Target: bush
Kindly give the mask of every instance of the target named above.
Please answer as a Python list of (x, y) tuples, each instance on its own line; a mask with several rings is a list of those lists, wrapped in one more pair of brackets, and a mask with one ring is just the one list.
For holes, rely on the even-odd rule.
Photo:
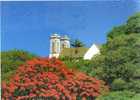
[(1, 76), (2, 80), (4, 80), (8, 82), (10, 77), (15, 71), (18, 67), (19, 65), (23, 64), (28, 60), (32, 59), (33, 57), (37, 57), (36, 56), (26, 51), (20, 50), (19, 50), (13, 49), (15, 50), (4, 51), (6, 52), (1, 52), (1, 68), (2, 78)]
[(89, 98), (93, 100), (96, 97), (100, 95), (108, 92), (108, 87), (104, 85), (104, 82), (100, 80), (98, 80), (92, 77), (86, 75), (86, 74), (75, 71), (70, 70), (59, 60), (52, 58), (54, 59), (44, 58), (35, 58), (26, 62), (26, 64), (20, 66), (17, 70), (15, 74), (11, 79), (9, 84), (7, 84), (3, 82), (2, 87), (2, 98), (5, 99), (9, 99), (23, 100), (31, 98), (44, 97), (47, 99), (55, 99), (64, 100), (68, 99), (71, 100), (81, 98), (81, 99), (85, 98)]
[(96, 74), (96, 71), (95, 70), (91, 71), (92, 68), (93, 70), (93, 62), (89, 60), (84, 60), (83, 58), (79, 58), (65, 57), (61, 58), (63, 57), (59, 58), (60, 59), (68, 66), (68, 68), (75, 70), (77, 70), (85, 73), (89, 75), (90, 76), (94, 76), (95, 78)]

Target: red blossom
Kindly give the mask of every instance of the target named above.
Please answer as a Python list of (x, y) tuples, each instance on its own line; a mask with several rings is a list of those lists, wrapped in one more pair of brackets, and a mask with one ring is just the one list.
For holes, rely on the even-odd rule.
[(101, 90), (108, 91), (108, 87), (104, 85), (103, 81), (98, 80), (83, 73), (75, 71), (69, 70), (60, 60), (53, 58), (52, 59), (46, 58), (35, 58), (26, 62), (26, 64), (20, 66), (17, 70), (15, 74), (11, 79), (9, 84), (7, 84), (3, 82), (2, 84), (2, 88), (3, 92), (2, 95), (2, 99), (6, 99), (6, 100), (10, 97), (15, 100), (23, 100), (38, 96), (43, 96), (49, 98), (54, 98), (57, 100), (66, 100), (64, 99), (74, 100), (79, 96), (81, 96), (84, 100), (84, 98), (89, 96), (92, 97), (96, 97), (103, 93), (101, 91)]

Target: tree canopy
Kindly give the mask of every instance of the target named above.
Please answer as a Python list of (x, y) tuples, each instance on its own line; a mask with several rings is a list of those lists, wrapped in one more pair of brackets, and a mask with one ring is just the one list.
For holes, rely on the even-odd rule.
[(76, 48), (79, 47), (84, 47), (86, 45), (78, 39), (74, 39), (76, 40), (72, 41), (71, 46)]
[[(112, 90), (120, 90), (127, 89), (132, 91), (139, 92), (140, 86), (139, 87), (140, 81), (138, 80), (137, 80), (140, 75), (140, 34), (140, 13), (138, 13), (135, 15), (130, 17), (127, 22), (126, 24), (113, 28), (113, 30), (108, 34), (108, 38), (107, 43), (102, 46), (101, 51), (101, 55), (97, 56), (94, 60), (93, 58), (93, 65), (96, 69), (97, 70), (96, 73), (98, 77), (104, 80), (110, 85)], [(137, 71), (137, 75), (136, 73)]]
[(126, 35), (131, 34), (137, 34), (135, 33), (139, 34), (140, 32), (140, 13), (139, 12), (134, 15), (129, 17), (129, 18), (125, 24), (115, 27), (110, 31), (112, 32), (109, 32), (108, 37), (108, 39), (112, 39), (116, 37), (117, 36), (118, 36), (122, 34), (128, 34)]

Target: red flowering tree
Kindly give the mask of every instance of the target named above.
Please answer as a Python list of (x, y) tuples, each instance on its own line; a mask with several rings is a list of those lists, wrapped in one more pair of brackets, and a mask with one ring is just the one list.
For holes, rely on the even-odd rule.
[(57, 59), (41, 58), (33, 58), (35, 59), (29, 61), (25, 64), (20, 66), (17, 70), (15, 74), (12, 78), (11, 77), (10, 83), (7, 84), (3, 82), (2, 85), (2, 99), (5, 100), (10, 100), (8, 99), (17, 100), (23, 100), (32, 98), (36, 99), (37, 98), (42, 98), (54, 100), (76, 100), (76, 98), (82, 99), (85, 98), (90, 98), (93, 100), (93, 99), (103, 93), (101, 92), (104, 91), (108, 91), (108, 90), (107, 86), (105, 86), (103, 81), (98, 80), (85, 74), (81, 73), (77, 71), (73, 71), (68, 69), (67, 68), (61, 61)]

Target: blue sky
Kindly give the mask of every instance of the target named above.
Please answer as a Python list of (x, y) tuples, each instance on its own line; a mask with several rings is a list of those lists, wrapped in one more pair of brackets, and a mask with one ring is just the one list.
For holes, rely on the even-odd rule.
[(2, 34), (1, 39), (2, 45), (1, 50), (4, 51), (10, 50), (15, 48), (18, 49), (22, 49), (33, 53), (42, 56), (47, 56), (49, 53), (49, 38), (52, 33), (56, 32), (60, 34), (61, 35), (67, 34), (72, 39), (79, 39), (82, 41), (89, 47), (94, 43), (98, 44), (102, 44), (106, 42), (106, 36), (108, 32), (112, 29), (112, 27), (125, 23), (129, 16), (133, 15), (136, 12), (140, 11), (140, 7), (137, 5), (140, 5), (140, 2), (133, 1), (129, 0), (120, 0), (122, 1), (116, 0), (109, 0), (107, 1), (102, 1), (74, 2), (51, 2), (47, 1), (41, 2), (32, 2), (34, 1), (28, 2), (2, 2), (1, 13), (1, 32)]

